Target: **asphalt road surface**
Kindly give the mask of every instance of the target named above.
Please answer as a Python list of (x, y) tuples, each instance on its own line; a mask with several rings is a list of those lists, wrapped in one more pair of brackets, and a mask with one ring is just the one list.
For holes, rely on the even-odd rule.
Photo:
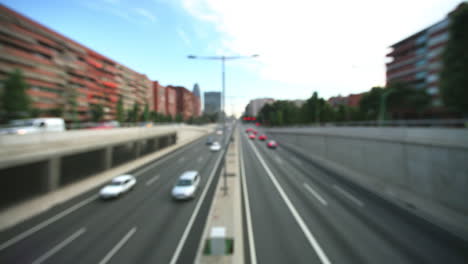
[(241, 127), (241, 168), (243, 172), (243, 188), (246, 230), (248, 233), (245, 247), (248, 251), (247, 261), (251, 263), (381, 263), (468, 263), (468, 246), (465, 242), (426, 221), (415, 216), (334, 175), (320, 169), (310, 162), (281, 147), (281, 141), (277, 150), (268, 149), (263, 141), (249, 139), (245, 131), (246, 127)]
[[(115, 200), (102, 201), (97, 196), (100, 187), (53, 208), (27, 221), (0, 233), (0, 264), (34, 263), (164, 263), (193, 263), (207, 215), (210, 202), (213, 196), (214, 184), (218, 176), (216, 166), (220, 161), (222, 152), (210, 152), (208, 146), (205, 145), (206, 137), (202, 138), (156, 161), (130, 172), (137, 177), (137, 184), (132, 191)], [(173, 201), (170, 195), (171, 189), (181, 174), (188, 170), (198, 170), (201, 175), (201, 184), (196, 199), (181, 202)]]

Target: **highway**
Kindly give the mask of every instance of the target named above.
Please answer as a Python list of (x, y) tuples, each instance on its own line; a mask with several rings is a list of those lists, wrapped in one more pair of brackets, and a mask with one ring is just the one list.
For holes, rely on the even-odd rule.
[[(246, 259), (248, 263), (378, 263), (468, 263), (468, 248), (466, 241), (462, 241), (438, 227), (405, 211), (343, 179), (320, 169), (313, 164), (281, 146), (281, 142), (276, 150), (268, 149), (263, 141), (249, 139), (245, 132), (246, 126), (241, 126), (241, 167), (243, 183), (243, 202), (246, 230), (245, 248), (248, 252)], [(262, 134), (262, 129), (256, 128), (260, 133), (256, 136)]]
[[(152, 163), (146, 165), (131, 172), (137, 179), (136, 188), (116, 200), (102, 201), (97, 196), (100, 186), (18, 225), (0, 233), (0, 264), (34, 263), (152, 263), (184, 263), (193, 262), (208, 212), (209, 205), (213, 195), (215, 183), (219, 173), (215, 167), (220, 163), (222, 151), (213, 154), (205, 144), (206, 136)], [(201, 187), (195, 200), (179, 202), (171, 200), (170, 191), (180, 174), (187, 170), (198, 170), (201, 175)]]

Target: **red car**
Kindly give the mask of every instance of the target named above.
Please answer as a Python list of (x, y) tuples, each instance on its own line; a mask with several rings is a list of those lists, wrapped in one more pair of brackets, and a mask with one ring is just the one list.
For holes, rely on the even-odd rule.
[(259, 131), (253, 130), (253, 134), (255, 134), (255, 136), (258, 132)]
[(247, 128), (246, 130), (246, 134), (247, 133), (254, 131), (254, 129), (252, 128)]
[(263, 141), (267, 139), (267, 136), (264, 134), (263, 134), (259, 136), (258, 139)]
[(249, 137), (251, 139), (255, 139), (256, 138), (255, 134), (250, 134)]
[(272, 140), (271, 140), (267, 143), (267, 147), (270, 148), (274, 148), (278, 147), (278, 143), (276, 141)]

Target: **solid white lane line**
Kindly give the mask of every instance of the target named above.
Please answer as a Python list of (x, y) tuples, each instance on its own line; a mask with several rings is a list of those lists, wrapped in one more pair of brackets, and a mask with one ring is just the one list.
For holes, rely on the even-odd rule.
[(155, 181), (159, 179), (160, 175), (157, 175), (147, 181), (146, 184), (148, 186), (155, 182)]
[(32, 264), (39, 264), (43, 262), (70, 243), (81, 235), (86, 231), (86, 228), (81, 228), (76, 232), (66, 239), (51, 249), (34, 261), (33, 260)]
[[(205, 188), (200, 198), (197, 203), (193, 213), (187, 225), (181, 238), (173, 255), (171, 259), (170, 264), (175, 264), (177, 261), (180, 255), (182, 249), (185, 243), (189, 233), (192, 227), (196, 217), (197, 216), (203, 201), (214, 177), (214, 175), (223, 155), (223, 153), (221, 153), (216, 161)], [(224, 152), (226, 151), (225, 149)]]
[(336, 185), (333, 185), (333, 188), (339, 192), (350, 200), (357, 204), (358, 206), (363, 207), (364, 205), (364, 203), (357, 198), (352, 195), (348, 192)]
[[(239, 144), (240, 150), (239, 149), (240, 154), (241, 176), (243, 193), (245, 204), (246, 220), (247, 226), (247, 230), (250, 255), (250, 262), (251, 264), (255, 264), (257, 263), (257, 259), (255, 245), (251, 215), (250, 205), (247, 186), (246, 182), (245, 169), (243, 153), (242, 142)], [(240, 141), (240, 136), (239, 139)]]
[(325, 206), (327, 206), (327, 204), (326, 200), (322, 197), (311, 187), (306, 183), (304, 183), (304, 187), (318, 200)]
[(95, 200), (98, 196), (97, 195), (93, 195), (77, 204), (46, 220), (29, 229), (14, 237), (8, 240), (0, 245), (0, 251), (16, 243), (33, 234), (49, 225), (71, 213)]
[(106, 264), (115, 254), (130, 238), (136, 231), (138, 229), (135, 227), (133, 227), (117, 244), (113, 247), (111, 251), (109, 251), (105, 257), (98, 263), (100, 264)]
[(279, 193), (282, 199), (283, 199), (294, 218), (302, 230), (307, 239), (319, 258), (323, 264), (329, 264), (331, 263), (327, 256), (324, 252), (320, 245), (309, 229), (300, 215), (297, 211), (292, 203), (281, 186), (276, 179), (276, 178), (267, 165), (252, 142), (249, 142), (250, 145), (263, 167)]

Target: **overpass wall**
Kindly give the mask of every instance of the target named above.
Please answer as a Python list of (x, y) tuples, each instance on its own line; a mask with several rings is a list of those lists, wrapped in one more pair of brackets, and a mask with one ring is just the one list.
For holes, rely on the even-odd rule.
[(361, 183), (373, 191), (402, 201), (408, 204), (418, 204), (418, 207), (445, 208), (460, 214), (466, 218), (468, 214), (468, 129), (414, 128), (331, 128), (290, 128), (268, 129), (268, 133), (279, 141), (280, 146), (288, 146), (314, 161), (325, 163), (340, 170), (345, 177)]

